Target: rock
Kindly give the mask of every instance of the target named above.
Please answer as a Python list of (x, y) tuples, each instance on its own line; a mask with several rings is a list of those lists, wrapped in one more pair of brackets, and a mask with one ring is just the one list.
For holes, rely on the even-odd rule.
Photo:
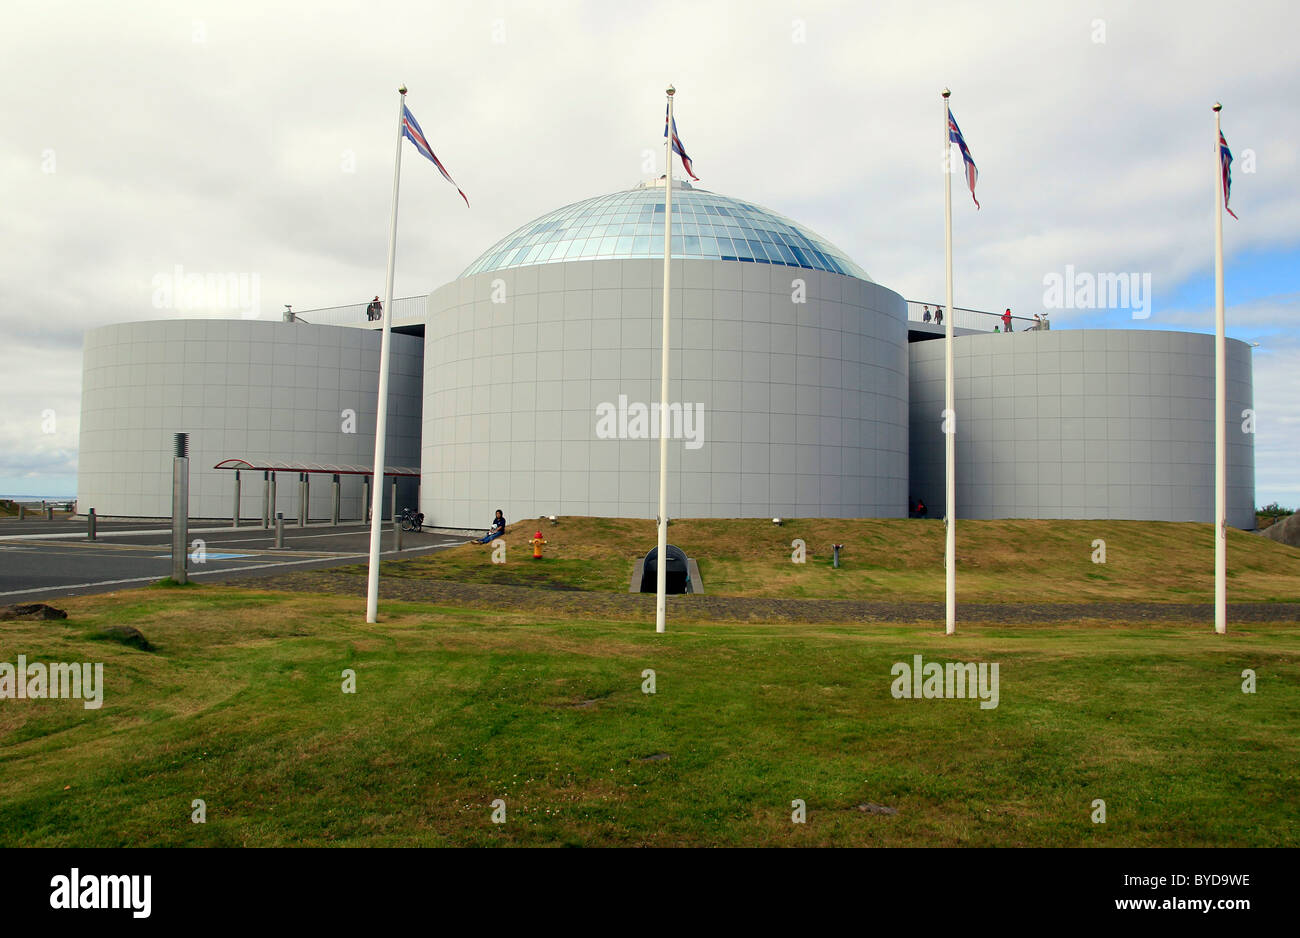
[(154, 647), (137, 628), (127, 626), (112, 626), (104, 630), (103, 638), (136, 648), (143, 651), (153, 651)]
[(35, 604), (23, 604), (0, 607), (0, 620), (28, 619), (41, 620), (58, 620), (67, 618), (67, 612), (41, 603)]
[(870, 803), (865, 803), (856, 805), (857, 810), (865, 813), (887, 815), (896, 815), (898, 812), (896, 808)]
[(1300, 512), (1281, 519), (1258, 532), (1263, 536), (1293, 547), (1300, 547)]

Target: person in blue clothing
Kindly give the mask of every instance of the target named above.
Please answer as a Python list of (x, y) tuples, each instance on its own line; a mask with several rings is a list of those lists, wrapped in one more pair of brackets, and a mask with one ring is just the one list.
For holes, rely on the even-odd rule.
[(502, 510), (498, 509), (496, 512), (490, 528), (485, 536), (477, 540), (476, 543), (485, 544), (489, 543), (503, 534), (506, 524)]

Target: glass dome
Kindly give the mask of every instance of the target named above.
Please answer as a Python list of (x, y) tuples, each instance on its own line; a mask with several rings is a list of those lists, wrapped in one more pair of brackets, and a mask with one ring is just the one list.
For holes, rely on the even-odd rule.
[[(663, 257), (665, 203), (662, 178), (629, 190), (597, 197), (565, 206), (524, 225), (487, 250), (461, 274), (462, 278), (493, 270), (564, 261)], [(849, 259), (845, 253), (809, 229), (760, 206), (673, 181), (673, 233), (671, 249), (673, 258), (721, 260), (769, 264), (827, 271), (870, 281), (869, 275)]]

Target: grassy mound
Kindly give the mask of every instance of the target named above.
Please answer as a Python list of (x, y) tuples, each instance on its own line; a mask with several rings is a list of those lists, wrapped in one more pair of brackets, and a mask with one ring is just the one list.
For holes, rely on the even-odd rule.
[[(1213, 545), (1210, 525), (1166, 522), (1008, 520), (958, 522), (958, 594), (963, 601), (1211, 601), (1213, 597)], [(710, 595), (940, 601), (944, 598), (944, 528), (941, 520), (789, 519), (780, 528), (763, 519), (683, 519), (670, 524), (668, 539), (698, 561), (706, 590)], [(469, 544), (408, 561), (385, 564), (383, 575), (563, 589), (626, 591), (636, 561), (657, 543), (654, 521), (574, 517), (559, 523), (519, 522), (506, 529), (507, 564), (494, 564), (490, 546)], [(1228, 585), (1230, 601), (1300, 601), (1300, 550), (1230, 528), (1228, 544)], [(539, 529), (548, 542), (543, 561), (533, 561), (528, 541)], [(792, 564), (792, 541), (798, 537), (807, 544), (806, 564)], [(831, 568), (831, 544), (844, 544), (839, 570)], [(1097, 540), (1105, 541), (1105, 563), (1093, 563)]]

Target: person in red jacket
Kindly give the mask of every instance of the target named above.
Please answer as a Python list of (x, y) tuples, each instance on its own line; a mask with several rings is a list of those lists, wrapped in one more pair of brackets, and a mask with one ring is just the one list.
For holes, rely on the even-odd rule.
[(1001, 319), (1003, 323), (1003, 332), (1008, 333), (1012, 332), (1012, 327), (1011, 323), (1012, 317), (1010, 309), (1008, 307), (1003, 315), (1002, 313)]

